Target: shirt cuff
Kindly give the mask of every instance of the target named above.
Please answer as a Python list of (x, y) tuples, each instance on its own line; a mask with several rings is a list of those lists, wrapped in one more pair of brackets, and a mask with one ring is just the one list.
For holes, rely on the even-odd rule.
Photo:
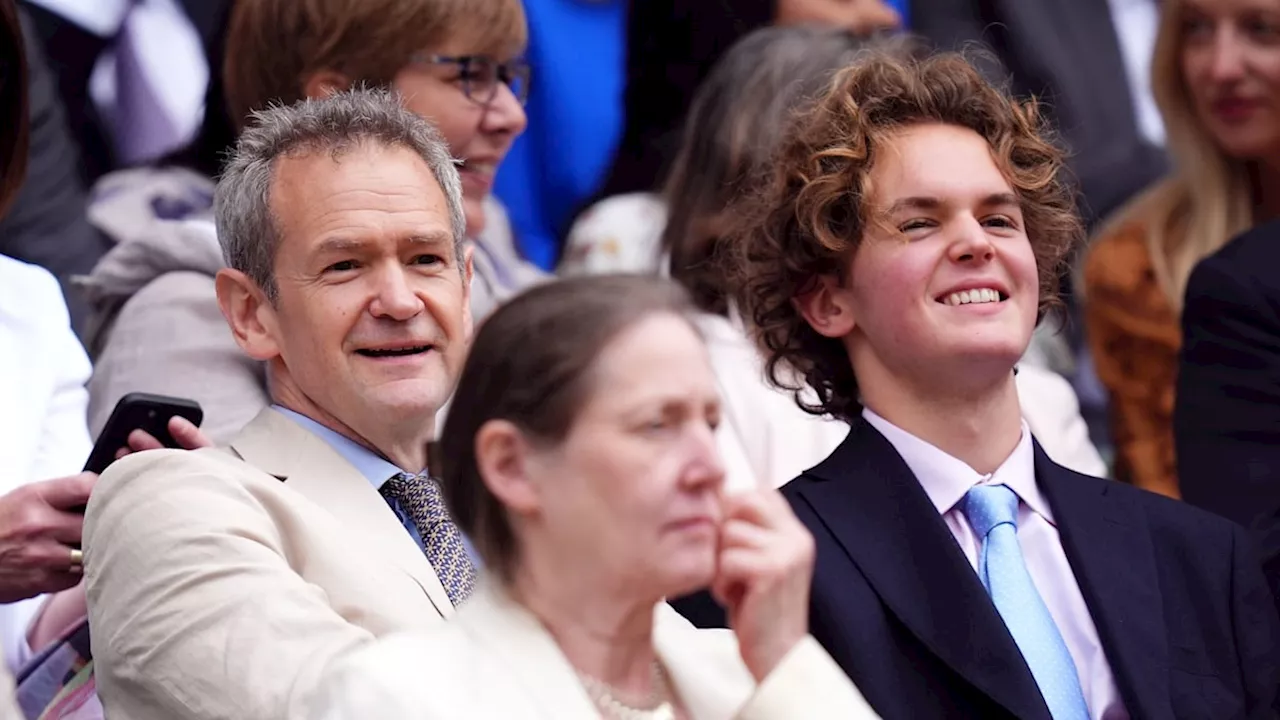
[(737, 716), (737, 720), (781, 720), (831, 718), (863, 720), (878, 717), (853, 683), (812, 636), (805, 636), (782, 660), (758, 686), (746, 705)]

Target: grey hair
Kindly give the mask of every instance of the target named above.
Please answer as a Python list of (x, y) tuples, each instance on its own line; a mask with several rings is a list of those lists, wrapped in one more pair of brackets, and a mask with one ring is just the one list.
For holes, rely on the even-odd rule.
[(305, 99), (288, 106), (277, 105), (254, 112), (239, 139), (216, 186), (214, 200), (216, 229), (226, 265), (250, 277), (273, 303), (278, 298), (273, 264), (282, 236), (269, 202), (276, 161), (281, 157), (304, 152), (327, 152), (336, 158), (366, 141), (389, 147), (404, 147), (414, 151), (422, 158), (441, 187), (446, 199), (458, 258), (465, 238), (465, 220), (460, 177), (446, 142), (428, 121), (404, 108), (399, 95), (388, 90), (358, 88), (319, 99)]

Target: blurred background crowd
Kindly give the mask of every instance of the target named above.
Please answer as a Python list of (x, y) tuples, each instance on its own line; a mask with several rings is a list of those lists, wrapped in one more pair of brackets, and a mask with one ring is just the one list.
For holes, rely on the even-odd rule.
[[(725, 404), (718, 442), (730, 484), (777, 488), (837, 447), (848, 428), (800, 411), (790, 397), (762, 382), (757, 357), (713, 259), (725, 227), (728, 202), (769, 163), (790, 115), (870, 42), (964, 52), (987, 79), (1020, 98), (1036, 98), (1063, 150), (1089, 241), (1070, 258), (1062, 304), (1042, 318), (1016, 376), (1024, 419), (1049, 454), (1061, 465), (1198, 505), (1256, 530), (1264, 555), (1280, 546), (1271, 524), (1280, 508), (1280, 227), (1267, 224), (1280, 215), (1280, 0), (523, 0), (523, 18), (494, 0), (17, 0), (23, 53), (4, 52), (4, 83), (25, 66), (29, 160), (0, 226), (0, 256), (43, 268), (57, 280), (65, 308), (0, 281), (0, 363), (0, 495), (42, 480), (75, 475), (120, 398), (138, 391), (195, 399), (204, 408), (203, 441), (224, 445), (273, 401), (267, 365), (242, 353), (215, 298), (215, 276), (226, 264), (214, 220), (214, 191), (229, 151), (255, 111), (365, 85), (392, 87), (409, 110), (430, 120), (459, 164), (466, 239), (476, 269), (467, 301), (477, 324), (521, 291), (562, 278), (627, 271), (671, 276), (691, 293)], [(38, 648), (24, 644), (35, 610), (11, 613), (1, 627), (11, 668), (21, 668)], [(56, 432), (35, 438), (36, 418), (55, 417)]]
[[(910, 33), (937, 48), (966, 50), (991, 78), (1018, 96), (1039, 98), (1070, 155), (1079, 204), (1094, 238), (1076, 263), (1063, 312), (1046, 320), (1023, 366), (1042, 368), (1067, 381), (1079, 403), (1057, 411), (1084, 417), (1091, 441), (1115, 478), (1178, 498), (1182, 492), (1174, 448), (1174, 392), (1186, 282), (1195, 264), (1268, 214), (1266, 155), (1280, 130), (1272, 126), (1273, 10), (1264, 2), (1189, 2), (1186, 11), (1164, 12), (1156, 0), (1084, 0), (1075, 3), (942, 0), (718, 0), (630, 3), (608, 0), (529, 0), (527, 39), (486, 27), (483, 42), (520, 51), (520, 67), (439, 66), (492, 89), (497, 76), (513, 73), (519, 97), (481, 113), (476, 106), (419, 108), (443, 129), (471, 187), (468, 229), (477, 248), (477, 314), (516, 291), (553, 275), (658, 269), (687, 272), (714, 231), (714, 209), (730, 182), (767, 151), (801, 85), (871, 34)], [(323, 78), (304, 88), (288, 74), (337, 60), (351, 67), (339, 83), (396, 81), (403, 47), (420, 47), (429, 30), (383, 22), (380, 17), (413, 18), (413, 3), (349, 4), (331, 11), (370, 33), (352, 38), (298, 10), (259, 8), (230, 0), (25, 0), (20, 3), (31, 78), (32, 165), (11, 211), (0, 226), (0, 253), (49, 269), (61, 282), (74, 327), (92, 359), (90, 428), (97, 431), (118, 399), (140, 384), (200, 400), (215, 441), (240, 427), (257, 409), (248, 373), (229, 384), (218, 371), (242, 362), (230, 341), (196, 330), (201, 322), (220, 324), (206, 290), (221, 261), (208, 231), (213, 177), (248, 112), (322, 90)], [(844, 28), (850, 38), (758, 40), (732, 67), (711, 70), (734, 43), (760, 27), (798, 25)], [(460, 26), (483, 28), (483, 9)]]

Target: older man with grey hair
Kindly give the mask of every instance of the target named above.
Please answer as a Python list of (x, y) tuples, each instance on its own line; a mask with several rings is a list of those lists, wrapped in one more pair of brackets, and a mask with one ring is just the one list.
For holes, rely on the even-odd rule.
[(87, 510), (84, 553), (98, 692), (108, 717), (135, 720), (182, 718), (304, 718), (327, 662), (381, 635), (426, 627), (450, 615), (474, 584), (475, 567), (426, 470), (435, 414), (451, 394), (473, 326), (467, 305), (472, 260), (461, 244), (464, 226), (459, 177), (443, 142), (433, 128), (385, 92), (361, 90), (262, 112), (243, 134), (216, 192), (215, 213), (228, 268), (216, 276), (217, 299), (231, 332), (246, 354), (267, 364), (272, 403), (225, 450), (155, 451), (124, 458), (103, 475)]

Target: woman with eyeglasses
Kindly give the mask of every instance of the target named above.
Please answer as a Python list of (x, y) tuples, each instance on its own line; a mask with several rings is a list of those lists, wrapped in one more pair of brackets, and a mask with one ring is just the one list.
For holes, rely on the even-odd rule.
[[(238, 128), (254, 110), (307, 97), (318, 97), (359, 84), (391, 87), (401, 94), (407, 107), (435, 123), (461, 164), (467, 232), (473, 251), (472, 313), (479, 321), (502, 301), (546, 276), (517, 254), (502, 208), (490, 195), (496, 170), (527, 123), (523, 105), (529, 85), (529, 70), (522, 58), (526, 42), (526, 20), (520, 0), (235, 0), (227, 30), (226, 57), (222, 70), (227, 112)], [(97, 367), (90, 385), (90, 428), (99, 431), (118, 399), (131, 391), (149, 391), (197, 399), (205, 409), (205, 431), (216, 442), (228, 439), (268, 403), (263, 368), (243, 355), (228, 335), (214, 297), (213, 276), (223, 263), (209, 215), (211, 180), (182, 171), (151, 171), (126, 172), (99, 184), (105, 220), (121, 243), (101, 262), (88, 282), (99, 315), (89, 343)], [(185, 220), (157, 224), (155, 218)], [(147, 221), (128, 220), (142, 213)]]

